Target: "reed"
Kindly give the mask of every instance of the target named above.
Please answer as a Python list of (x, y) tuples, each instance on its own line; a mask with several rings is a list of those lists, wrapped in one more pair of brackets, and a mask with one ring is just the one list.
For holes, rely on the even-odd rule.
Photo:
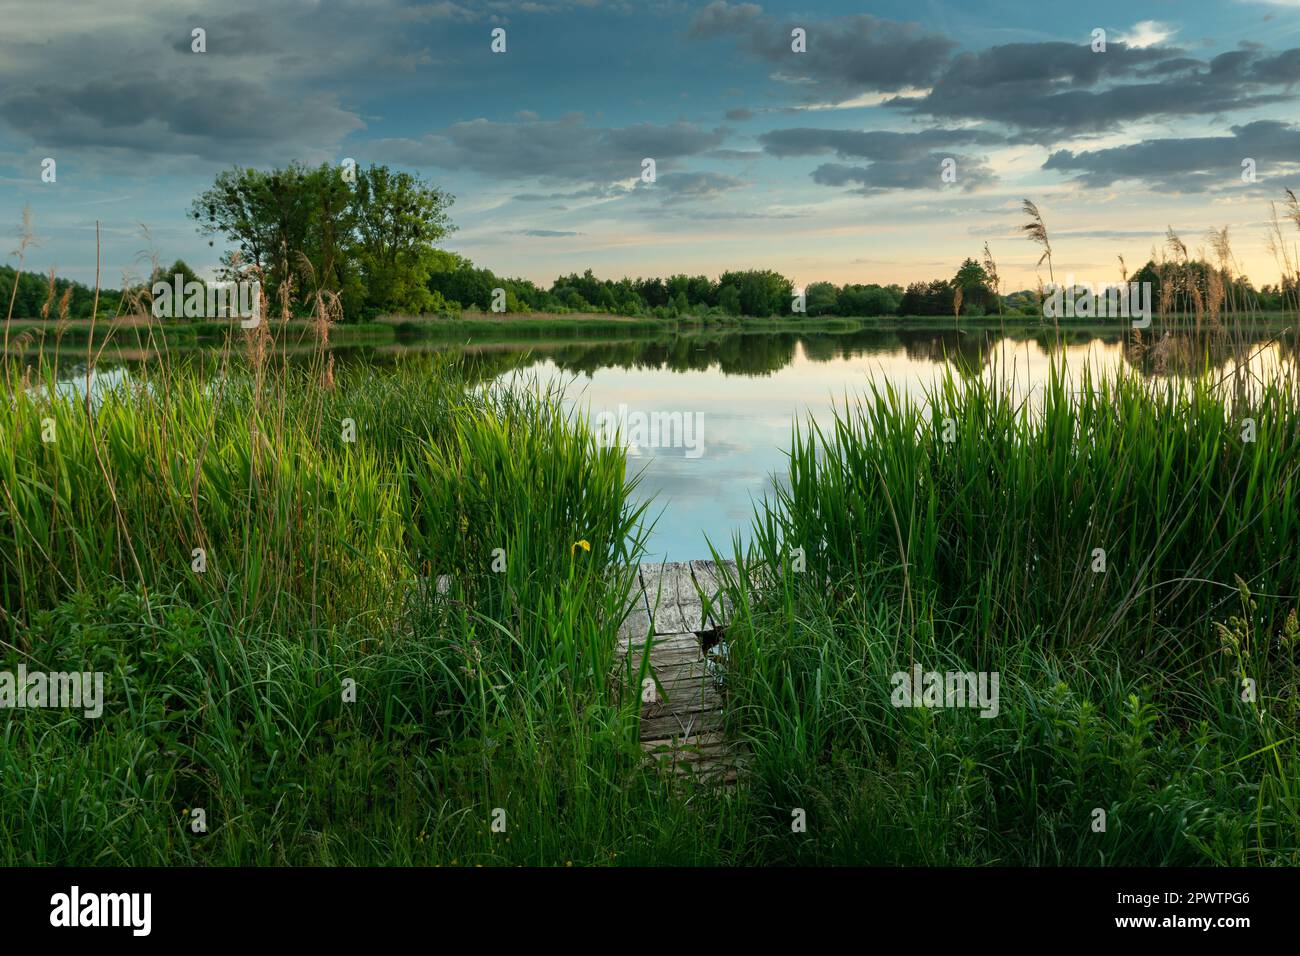
[[(973, 379), (950, 371), (918, 402), (881, 383), (839, 410), (832, 426), (795, 428), (787, 482), (756, 508), (752, 545), (733, 549), (744, 572), (730, 587), (737, 619), (728, 632), (733, 727), (752, 749), (759, 805), (804, 807), (829, 832), (815, 848), (791, 838), (780, 841), (789, 862), (1100, 864), (1295, 863), (1300, 857), (1300, 753), (1294, 679), (1300, 580), (1300, 520), (1293, 491), (1300, 462), (1300, 403), (1293, 379), (1279, 375), (1239, 405), (1240, 393), (1206, 374), (1182, 385), (1147, 381), (1129, 370), (1071, 378), (1057, 365), (1043, 394), (1027, 398), (999, 373)], [(899, 709), (891, 704), (891, 676), (918, 663), (926, 670), (1001, 673), (1002, 711), (990, 720), (970, 710)], [(1094, 833), (1088, 824), (1096, 807), (1112, 815), (1107, 834)], [(1242, 419), (1248, 415), (1268, 432), (1243, 442)]]

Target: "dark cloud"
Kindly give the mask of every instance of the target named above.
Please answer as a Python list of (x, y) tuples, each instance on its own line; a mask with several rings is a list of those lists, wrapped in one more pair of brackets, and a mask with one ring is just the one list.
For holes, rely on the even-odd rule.
[(529, 229), (516, 232), (515, 234), (528, 237), (543, 238), (550, 238), (571, 237), (583, 235), (583, 233), (575, 231), (540, 229)]
[[(909, 88), (928, 90), (919, 96), (897, 95), (886, 102), (896, 109), (941, 120), (981, 120), (1012, 127), (1015, 142), (1050, 143), (1078, 136), (1113, 131), (1126, 122), (1154, 117), (1206, 116), (1292, 101), (1300, 78), (1300, 48), (1272, 54), (1256, 44), (1245, 44), (1207, 60), (1196, 59), (1179, 48), (1163, 46), (1135, 47), (1116, 41), (1096, 53), (1089, 42), (1020, 42), (955, 54), (957, 44), (948, 37), (907, 24), (864, 15), (827, 20), (778, 20), (756, 5), (715, 0), (696, 15), (691, 32), (697, 38), (734, 37), (746, 53), (774, 66), (776, 77), (790, 81), (795, 99), (805, 104), (818, 101), (843, 102), (872, 93), (904, 93)], [(807, 53), (797, 54), (789, 49), (792, 26), (807, 29)]]
[(1175, 56), (1171, 58), (1159, 61), (1135, 70), (1136, 75), (1141, 77), (1160, 76), (1172, 74), (1185, 73), (1204, 66), (1204, 62), (1190, 57)]
[(1160, 139), (1129, 145), (1082, 152), (1060, 150), (1051, 154), (1042, 168), (1074, 175), (1076, 181), (1090, 187), (1107, 187), (1120, 180), (1138, 180), (1159, 191), (1198, 192), (1219, 188), (1243, 188), (1251, 185), (1242, 181), (1242, 160), (1249, 158), (1256, 162), (1256, 183), (1261, 185), (1281, 172), (1294, 172), (1300, 163), (1300, 127), (1276, 121), (1260, 120), (1245, 125), (1232, 127), (1230, 136)]
[(610, 198), (627, 192), (623, 187), (607, 184), (599, 184), (583, 189), (560, 192), (542, 193), (523, 193), (514, 195), (511, 199), (524, 202), (547, 202)]
[(627, 179), (641, 175), (642, 158), (654, 158), (657, 168), (671, 167), (676, 160), (705, 153), (719, 146), (726, 137), (723, 130), (705, 130), (688, 123), (659, 124), (643, 123), (621, 128), (600, 128), (587, 125), (581, 116), (571, 115), (558, 120), (506, 123), (481, 119), (459, 123), (419, 139), (384, 139), (370, 145), (370, 152), (405, 165), (471, 170), (490, 177), (509, 180), (528, 179), (577, 182)]
[(700, 200), (712, 200), (730, 191), (744, 187), (748, 183), (734, 176), (711, 172), (671, 172), (659, 176), (654, 184), (637, 183), (637, 193), (653, 194), (666, 203), (675, 203)]
[(1291, 85), (1300, 82), (1300, 49), (1294, 48), (1274, 56), (1261, 58), (1252, 67), (1252, 78), (1262, 83)]
[(316, 150), (331, 150), (345, 135), (365, 125), (357, 116), (341, 108), (333, 95), (322, 93), (285, 97), (274, 89), (231, 75), (216, 75), (203, 68), (168, 76), (155, 72), (126, 66), (115, 75), (82, 82), (56, 82), (6, 88), (0, 95), (0, 114), (9, 126), (47, 147), (123, 148), (162, 154), (201, 155), (208, 159), (251, 163), (279, 147), (291, 144), (299, 157)]
[[(777, 20), (753, 4), (729, 4), (722, 0), (715, 0), (699, 12), (692, 23), (691, 35), (698, 38), (736, 38), (746, 52), (778, 66), (781, 75), (800, 81), (800, 97), (811, 103), (820, 99), (840, 101), (867, 91), (891, 92), (930, 85), (958, 44), (944, 35), (925, 31), (917, 25), (884, 20), (867, 14), (821, 21), (806, 18)], [(792, 28), (801, 27), (807, 31), (807, 53), (792, 53)]]
[[(237, 163), (250, 165), (335, 159), (342, 139), (366, 125), (354, 107), (356, 78), (411, 68), (430, 59), (418, 37), (392, 38), (398, 0), (287, 5), (272, 9), (252, 0), (230, 0), (194, 16), (155, 0), (139, 0), (90, 11), (73, 0), (43, 0), (40, 17), (0, 16), (0, 127), (44, 150), (74, 150), (85, 168), (152, 175), (182, 159), (197, 159), (196, 168)], [(206, 31), (206, 53), (191, 53), (191, 31), (198, 26)]]
[(1112, 42), (1105, 52), (1093, 52), (1087, 44), (1053, 43), (1008, 44), (956, 56), (926, 96), (893, 98), (886, 104), (905, 111), (945, 119), (976, 119), (1006, 124), (1019, 130), (1018, 140), (1046, 143), (1079, 135), (1113, 131), (1127, 122), (1150, 117), (1211, 115), (1294, 100), (1290, 86), (1300, 75), (1300, 49), (1270, 56), (1256, 49), (1239, 49), (1218, 55), (1207, 63), (1184, 56), (1180, 49), (1156, 47), (1138, 49)]
[[(913, 190), (942, 188), (954, 185), (967, 192), (996, 179), (982, 158), (958, 155), (941, 151), (944, 146), (995, 144), (1005, 141), (999, 135), (975, 129), (931, 129), (911, 132), (842, 130), (814, 128), (793, 128), (771, 131), (758, 138), (767, 153), (779, 157), (833, 154), (842, 159), (870, 160), (870, 165), (821, 164), (812, 174), (813, 182), (832, 187), (857, 186), (857, 191), (870, 194), (890, 190)], [(941, 174), (946, 158), (956, 163), (956, 184), (943, 183)]]
[(752, 118), (754, 114), (751, 109), (742, 107), (727, 110), (725, 115), (727, 119), (734, 121), (743, 121)]
[[(187, 56), (243, 56), (283, 51), (287, 45), (278, 37), (274, 21), (264, 17), (255, 19), (243, 14), (206, 14), (196, 23), (190, 23), (187, 18), (178, 19), (168, 35), (174, 37), (172, 49)], [(192, 31), (197, 27), (204, 29), (206, 54), (197, 54), (192, 51), (193, 38)]]
[[(812, 178), (818, 184), (837, 187), (857, 186), (856, 192), (870, 195), (888, 191), (954, 188), (969, 192), (981, 186), (995, 182), (996, 178), (985, 162), (977, 157), (959, 156), (949, 157), (936, 153), (923, 160), (895, 160), (874, 162), (867, 166), (855, 166), (833, 163), (823, 164), (813, 171)], [(950, 184), (941, 179), (943, 159), (951, 158), (955, 161), (956, 181)]]
[(978, 144), (989, 145), (1003, 143), (1005, 138), (995, 133), (972, 129), (930, 129), (912, 132), (866, 131), (814, 128), (791, 128), (768, 132), (759, 136), (758, 140), (770, 155), (781, 157), (833, 153), (843, 159), (864, 159), (879, 161), (914, 159), (928, 155), (933, 149), (945, 146)]

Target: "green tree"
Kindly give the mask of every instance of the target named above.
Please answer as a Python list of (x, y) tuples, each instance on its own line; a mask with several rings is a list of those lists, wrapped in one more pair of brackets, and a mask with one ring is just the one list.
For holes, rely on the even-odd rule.
[(836, 313), (838, 290), (832, 282), (815, 282), (808, 285), (805, 290), (806, 308), (808, 316), (820, 316)]
[(368, 312), (400, 310), (419, 311), (432, 303), (427, 277), (439, 264), (433, 245), (452, 229), (447, 213), (453, 197), (413, 176), (380, 165), (358, 170), (355, 185), (345, 181), (341, 170), (325, 164), (313, 169), (298, 163), (276, 170), (234, 169), (220, 173), (212, 186), (193, 201), (190, 214), (206, 237), (223, 236), (236, 247), (223, 257), (225, 278), (243, 278), (246, 271), (257, 271), (272, 302), (286, 294), (291, 305), (310, 309), (313, 292), (324, 290), (340, 294), (349, 318)]
[[(762, 317), (791, 313), (793, 284), (790, 280), (771, 270), (726, 271), (719, 279), (721, 289), (732, 288), (736, 290), (739, 302), (739, 314)], [(726, 308), (719, 292), (719, 304)]]
[(836, 304), (836, 314), (844, 316), (878, 316), (894, 314), (898, 308), (901, 296), (888, 288), (872, 284), (870, 285), (846, 285), (839, 293)]
[(721, 287), (718, 297), (718, 304), (728, 315), (740, 315), (742, 306), (738, 288), (733, 285), (726, 285)]
[(438, 261), (433, 254), (435, 244), (453, 229), (447, 211), (454, 200), (449, 194), (407, 173), (373, 165), (364, 170), (358, 170), (353, 199), (356, 259), (365, 290), (367, 308), (380, 312), (403, 311), (423, 312), (432, 304), (428, 279)]
[(990, 287), (990, 278), (984, 267), (973, 258), (968, 257), (962, 263), (951, 282), (954, 291), (962, 290), (963, 311), (971, 307), (978, 309), (979, 313), (996, 308), (996, 295)]

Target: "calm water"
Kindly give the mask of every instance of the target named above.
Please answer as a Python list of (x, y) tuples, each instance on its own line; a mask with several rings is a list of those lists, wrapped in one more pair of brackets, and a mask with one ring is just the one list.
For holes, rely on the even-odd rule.
[[(840, 334), (736, 333), (681, 336), (665, 341), (496, 343), (453, 348), (425, 343), (337, 349), (337, 361), (383, 364), (414, 351), (459, 351), (484, 382), (508, 383), (520, 376), (563, 386), (572, 405), (612, 432), (617, 426), (628, 452), (628, 474), (640, 474), (639, 497), (653, 500), (649, 514), (657, 520), (649, 540), (652, 560), (684, 560), (708, 557), (708, 541), (728, 553), (734, 533), (745, 537), (756, 500), (769, 493), (786, 471), (786, 453), (795, 421), (830, 422), (833, 404), (861, 395), (869, 379), (887, 382), (917, 400), (946, 364), (957, 362), (967, 375), (1012, 374), (1017, 387), (1031, 396), (1045, 379), (1053, 347), (1061, 350), (1073, 375), (1087, 365), (1103, 370), (1126, 362), (1150, 374), (1175, 373), (1197, 360), (1198, 348), (1187, 359), (1172, 351), (1156, 359), (1124, 342), (1120, 334), (1067, 333), (1058, 347), (1051, 332), (1003, 335), (997, 332), (865, 332)], [(1263, 344), (1238, 352), (1264, 375), (1297, 358), (1291, 347)], [(1235, 352), (1225, 348), (1211, 357), (1226, 370), (1231, 369)], [(69, 387), (84, 388), (84, 373), (67, 366)], [(105, 361), (98, 374), (120, 378), (123, 370)]]

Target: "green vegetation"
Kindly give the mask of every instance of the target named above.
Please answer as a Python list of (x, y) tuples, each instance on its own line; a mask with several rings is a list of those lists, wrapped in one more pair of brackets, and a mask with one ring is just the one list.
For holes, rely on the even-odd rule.
[[(0, 265), (0, 289), (9, 290), (12, 301), (11, 315), (30, 319), (49, 318), (50, 304), (54, 304), (56, 318), (61, 307), (67, 317), (88, 319), (91, 315), (95, 297), (93, 289), (74, 281), (18, 270), (6, 265)], [(100, 290), (100, 310), (112, 313), (118, 311), (122, 296), (120, 290)]]
[[(365, 368), (329, 384), (326, 365), (305, 373), (253, 365), (242, 370), (168, 369), (144, 388), (107, 390), (90, 407), (63, 392), (18, 390), (0, 412), (0, 593), (3, 597), (3, 668), (104, 670), (109, 681), (103, 720), (86, 722), (59, 711), (7, 710), (0, 714), (0, 859), (7, 863), (318, 862), (466, 862), (488, 859), (501, 849), (533, 862), (601, 858), (612, 826), (631, 827), (639, 801), (663, 807), (662, 832), (644, 831), (641, 851), (623, 840), (625, 858), (649, 862), (661, 851), (694, 860), (708, 843), (704, 827), (637, 766), (634, 722), (610, 692), (614, 581), (626, 570), (638, 511), (628, 506), (622, 454), (592, 451), (582, 428), (561, 414), (551, 394), (471, 394), (456, 366), (413, 365), (385, 375)], [(496, 805), (512, 815), (511, 841), (499, 846), (481, 823)], [(451, 600), (434, 603), (427, 581), (452, 574)], [(212, 830), (191, 833), (189, 809), (205, 808)], [(491, 572), (494, 547), (504, 548), (507, 573)], [(356, 422), (357, 443), (343, 441), (340, 422)], [(356, 681), (356, 704), (343, 703), (344, 680)], [(206, 571), (192, 571), (195, 547), (205, 549)]]
[(223, 256), (222, 279), (259, 278), (270, 301), (292, 314), (311, 315), (319, 292), (336, 295), (345, 318), (355, 320), (397, 310), (433, 311), (445, 304), (427, 289), (427, 279), (439, 260), (433, 245), (453, 228), (446, 212), (454, 198), (409, 174), (378, 165), (346, 171), (323, 164), (315, 169), (296, 164), (277, 170), (236, 169), (219, 174), (213, 186), (195, 199), (189, 213), (205, 236), (224, 235), (236, 248)]
[[(1300, 702), (1295, 695), (1300, 583), (1300, 518), (1293, 489), (1300, 464), (1300, 403), (1292, 380), (1278, 381), (1238, 405), (1202, 378), (1183, 387), (1121, 375), (1083, 382), (1080, 396), (1057, 374), (1034, 409), (987, 380), (946, 379), (924, 409), (883, 386), (842, 410), (830, 431), (802, 430), (794, 436), (788, 486), (764, 507), (757, 525), (757, 564), (785, 570), (755, 601), (743, 600), (731, 631), (729, 682), (737, 725), (754, 752), (755, 804), (776, 808), (804, 806), (817, 839), (788, 845), (798, 862), (1234, 865), (1300, 862)], [(927, 671), (1000, 671), (1002, 708), (994, 720), (973, 710), (892, 708), (889, 676), (917, 664)], [(1248, 416), (1268, 432), (1244, 442), (1242, 420)], [(1107, 811), (1106, 833), (1092, 830), (1094, 808)], [(803, 548), (807, 572), (792, 572), (794, 548)], [(1105, 572), (1097, 572), (1095, 547), (1105, 549)]]
[[(245, 362), (172, 364), (84, 401), (49, 377), (0, 404), (0, 669), (99, 670), (108, 674), (103, 718), (50, 709), (0, 711), (0, 861), (7, 863), (567, 864), (1000, 863), (1054, 864), (1295, 863), (1300, 860), (1295, 642), (1300, 523), (1292, 491), (1300, 461), (1300, 402), (1289, 378), (1234, 397), (1203, 379), (1181, 387), (1120, 374), (1074, 397), (1058, 375), (1033, 409), (983, 379), (947, 378), (922, 409), (884, 387), (842, 410), (832, 431), (794, 434), (788, 488), (760, 506), (729, 640), (729, 730), (751, 753), (744, 785), (701, 798), (645, 766), (636, 742), (638, 702), (614, 676), (618, 599), (640, 550), (641, 509), (631, 505), (621, 452), (598, 449), (551, 392), (475, 389), (470, 363), (423, 359), (391, 369), (279, 366), (254, 348)], [(1000, 714), (890, 707), (890, 675), (918, 662), (928, 670), (995, 670), (1001, 674)], [(791, 808), (808, 811), (808, 833), (791, 833)], [(1256, 441), (1242, 441), (1241, 417), (1256, 418)], [(1107, 549), (1107, 572), (1093, 573), (1094, 546)], [(507, 834), (491, 832), (494, 809), (506, 810)], [(208, 832), (192, 832), (193, 808), (205, 810)], [(1107, 811), (1106, 833), (1091, 830), (1096, 807)]]

